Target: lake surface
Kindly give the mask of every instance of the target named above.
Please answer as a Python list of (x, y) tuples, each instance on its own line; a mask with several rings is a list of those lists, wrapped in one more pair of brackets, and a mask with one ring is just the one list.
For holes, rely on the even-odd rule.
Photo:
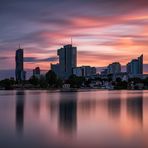
[(148, 91), (99, 91), (77, 92), (56, 92), (44, 91), (0, 91), (0, 148), (71, 148), (134, 148), (148, 148)]

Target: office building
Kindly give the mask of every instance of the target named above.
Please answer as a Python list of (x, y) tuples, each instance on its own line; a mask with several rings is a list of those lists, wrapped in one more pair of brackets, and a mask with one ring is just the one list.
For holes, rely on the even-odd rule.
[(34, 76), (39, 79), (40, 77), (40, 69), (41, 68), (37, 67), (33, 70), (33, 76)]
[(119, 62), (115, 62), (113, 63), (108, 65), (107, 70), (108, 68), (107, 72), (108, 70), (108, 74), (114, 74), (122, 72), (121, 71), (121, 64)]
[(131, 62), (129, 62), (126, 66), (126, 70), (128, 74), (131, 74)]
[(59, 57), (59, 64), (53, 65), (52, 64), (51, 68), (57, 75), (59, 77), (63, 79), (67, 79), (71, 74), (72, 76), (72, 73), (73, 67), (74, 69), (77, 65), (77, 48), (72, 46), (73, 45), (65, 45), (67, 46), (62, 47), (64, 48), (58, 49), (57, 53)]
[(24, 70), (24, 60), (23, 53), (23, 49), (18, 49), (17, 51), (16, 49), (16, 54), (15, 58), (16, 66), (15, 72), (16, 80), (17, 82), (21, 82), (25, 80), (26, 78), (26, 72)]
[(101, 71), (101, 75), (108, 75), (108, 69), (106, 68)]
[(139, 68), (138, 65), (139, 67), (138, 60), (137, 59), (133, 59), (131, 62), (131, 74), (139, 74)]
[(73, 74), (80, 77), (84, 77), (91, 76), (96, 74), (96, 68), (94, 67), (86, 66), (83, 66), (79, 67), (73, 68)]
[(56, 75), (60, 77), (60, 66), (57, 62), (57, 64), (51, 64), (51, 70), (55, 72)]
[(75, 75), (79, 77), (84, 76), (84, 75), (82, 67), (75, 67), (77, 68), (73, 68), (73, 75)]
[(136, 59), (133, 59), (132, 61), (127, 64), (127, 73), (130, 74), (135, 75), (139, 74), (143, 74), (143, 55), (142, 55)]

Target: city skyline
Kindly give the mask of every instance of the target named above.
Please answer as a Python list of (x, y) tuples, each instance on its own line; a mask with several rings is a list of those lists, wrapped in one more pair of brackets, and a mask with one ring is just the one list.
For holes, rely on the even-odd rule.
[[(15, 77), (16, 81), (19, 82), (20, 82), (29, 78), (32, 76), (35, 76), (40, 77), (41, 73), (42, 74), (44, 75), (49, 69), (50, 70), (54, 71), (57, 76), (62, 79), (67, 79), (70, 75), (74, 74), (75, 75), (89, 76), (97, 74), (109, 74), (122, 73), (126, 72), (129, 74), (146, 74), (148, 73), (144, 73), (144, 70), (146, 65), (143, 64), (144, 58), (143, 59), (144, 55), (142, 54), (137, 60), (136, 58), (129, 60), (131, 61), (126, 64), (128, 65), (121, 65), (120, 62), (115, 61), (111, 61), (112, 63), (103, 67), (91, 67), (89, 64), (85, 65), (78, 66), (77, 63), (78, 59), (77, 58), (77, 47), (75, 47), (71, 44), (67, 44), (69, 45), (64, 45), (61, 48), (57, 49), (58, 61), (59, 62), (55, 64), (51, 63), (50, 68), (47, 70), (44, 70), (38, 66), (35, 67), (35, 64), (34, 67), (34, 68), (29, 70), (24, 67), (26, 58), (24, 54), (24, 49), (20, 48), (20, 44), (18, 49), (16, 49), (15, 54), (15, 70), (8, 74), (10, 76), (5, 75), (4, 79), (5, 78), (11, 78)], [(130, 70), (129, 72), (129, 64), (131, 64), (132, 62), (131, 69), (133, 64), (133, 66), (134, 66), (132, 71)], [(140, 63), (140, 65), (136, 65), (138, 64), (137, 61), (141, 62)], [(136, 60), (136, 63), (133, 63), (133, 61), (135, 62)], [(136, 69), (136, 73), (134, 72)], [(44, 73), (41, 72), (45, 71), (44, 72)], [(88, 72), (83, 72), (86, 71)], [(28, 73), (29, 71), (29, 75)]]
[[(147, 41), (148, 33), (147, 35), (148, 25), (148, 1), (144, 0), (139, 1), (137, 0), (121, 1), (111, 0), (98, 0), (86, 1), (82, 0), (70, 1), (66, 0), (46, 1), (46, 0), (38, 2), (31, 0), (29, 2), (14, 0), (13, 2), (9, 0), (6, 2), (2, 2), (0, 8), (1, 23), (0, 28), (0, 53), (1, 51), (0, 60), (0, 73), (5, 70), (15, 70), (15, 51), (20, 42), (25, 54), (25, 69), (33, 69), (38, 66), (44, 70), (48, 70), (52, 62), (54, 64), (58, 62), (58, 58), (56, 55), (56, 50), (63, 45), (71, 43), (71, 38), (73, 38), (73, 45), (77, 47), (78, 51), (78, 66), (87, 65), (98, 67), (104, 67), (114, 61), (120, 62), (122, 66), (125, 65), (132, 59), (139, 56), (139, 53), (144, 54), (144, 73), (148, 73), (148, 54), (147, 50), (148, 46)], [(114, 7), (117, 9), (112, 9)]]
[[(57, 50), (58, 59), (58, 63), (54, 64), (51, 63), (50, 70), (54, 72), (57, 77), (63, 80), (67, 80), (70, 76), (74, 75), (80, 77), (87, 77), (99, 75), (105, 77), (103, 76), (114, 75), (122, 75), (126, 73), (127, 76), (133, 76), (135, 77), (139, 75), (141, 77), (145, 76), (144, 75), (143, 69), (144, 65), (143, 64), (144, 58), (143, 54), (138, 57), (136, 60), (136, 58), (129, 60), (131, 61), (127, 63), (126, 67), (126, 71), (123, 71), (120, 62), (114, 61), (110, 64), (108, 65), (98, 73), (96, 67), (92, 67), (89, 65), (83, 65), (78, 67), (77, 64), (77, 47), (75, 47), (71, 44), (67, 44), (69, 45), (65, 45)], [(20, 83), (25, 80), (26, 80), (26, 72), (24, 66), (24, 49), (22, 49), (19, 47), (20, 48), (16, 50), (15, 63), (16, 63), (15, 74), (15, 78), (18, 83)], [(35, 67), (35, 69), (33, 69), (33, 72), (29, 78), (32, 76), (36, 77), (36, 78), (40, 79), (41, 73), (40, 67)]]

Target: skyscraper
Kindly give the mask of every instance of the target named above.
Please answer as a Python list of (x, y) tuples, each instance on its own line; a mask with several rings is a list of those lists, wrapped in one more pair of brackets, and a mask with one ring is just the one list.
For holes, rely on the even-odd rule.
[(131, 74), (139, 74), (139, 61), (137, 59), (133, 59), (131, 62)]
[(17, 82), (21, 82), (21, 81), (25, 80), (25, 75), (24, 66), (23, 61), (24, 63), (23, 53), (23, 49), (18, 49), (17, 51), (16, 49), (16, 54), (15, 58), (16, 64), (16, 71), (15, 69), (16, 80)]
[(131, 62), (129, 62), (126, 66), (126, 70), (128, 74), (131, 74)]
[(127, 73), (130, 74), (136, 75), (137, 74), (143, 74), (143, 55), (142, 55), (136, 59), (133, 59), (132, 61), (127, 64)]
[(57, 76), (63, 79), (67, 79), (71, 74), (72, 76), (73, 67), (74, 69), (77, 65), (77, 48), (72, 46), (71, 44), (69, 45), (67, 45), (60, 49), (58, 49), (57, 53), (59, 57), (59, 65), (57, 64), (59, 68), (57, 73), (57, 71), (54, 70), (58, 68), (54, 68), (55, 66), (57, 67), (56, 65), (52, 65), (52, 71), (53, 69), (55, 73), (59, 75)]

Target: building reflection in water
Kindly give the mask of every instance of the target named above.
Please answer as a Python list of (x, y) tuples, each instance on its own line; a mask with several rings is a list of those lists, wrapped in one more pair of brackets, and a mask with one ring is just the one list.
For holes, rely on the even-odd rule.
[(69, 134), (70, 132), (70, 134), (76, 131), (77, 121), (77, 101), (76, 101), (77, 99), (75, 94), (74, 93), (68, 97), (71, 97), (69, 98), (68, 99), (66, 95), (66, 98), (65, 98), (61, 96), (59, 104), (59, 126), (60, 130), (62, 130), (67, 133)]
[(116, 98), (114, 99), (108, 99), (107, 104), (108, 102), (108, 111), (110, 116), (113, 117), (120, 117), (121, 109), (121, 99), (120, 98)]
[(49, 100), (51, 101), (48, 103), (48, 106), (50, 106), (50, 112), (51, 118), (54, 118), (56, 116), (56, 112), (58, 109), (58, 107), (57, 102)]
[(132, 118), (136, 120), (142, 125), (143, 123), (143, 93), (139, 94), (141, 95), (132, 98), (128, 98), (127, 101), (127, 111), (128, 115), (132, 117)]
[(122, 104), (121, 97), (121, 95), (122, 97), (121, 92), (115, 93), (117, 92), (113, 93), (110, 93), (109, 91), (108, 95), (107, 104), (109, 116), (112, 118), (120, 118), (121, 114), (121, 108)]
[(95, 112), (97, 104), (96, 100), (92, 99), (85, 99), (79, 102), (79, 110), (82, 114), (83, 112), (83, 116), (86, 115), (86, 116), (90, 115), (90, 114)]
[(16, 94), (16, 128), (17, 132), (22, 133), (23, 132), (24, 120), (24, 100), (25, 102), (24, 98), (25, 100), (25, 95), (24, 91), (17, 91)]
[(40, 99), (41, 97), (39, 93), (38, 93), (33, 101), (33, 108), (37, 116), (38, 114), (39, 116), (41, 104)]

